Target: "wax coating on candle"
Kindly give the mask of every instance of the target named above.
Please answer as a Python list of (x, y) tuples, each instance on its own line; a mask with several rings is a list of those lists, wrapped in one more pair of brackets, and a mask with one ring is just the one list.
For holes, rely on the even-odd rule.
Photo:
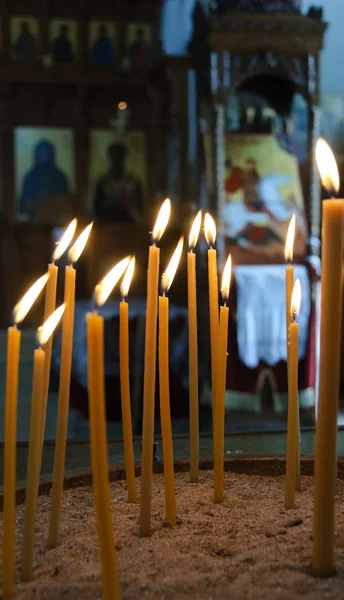
[(137, 499), (136, 494), (135, 468), (132, 435), (132, 421), (131, 412), (130, 389), (129, 364), (129, 327), (128, 304), (124, 299), (120, 304), (120, 377), (121, 395), (122, 417), (124, 451), (128, 497), (128, 502), (135, 503)]
[(198, 349), (197, 326), (197, 302), (196, 279), (196, 256), (194, 252), (189, 251), (187, 257), (188, 289), (188, 307), (189, 361), (189, 399), (190, 443), (190, 482), (197, 483), (199, 479), (199, 408), (198, 404), (199, 400), (198, 383)]
[(2, 591), (4, 599), (12, 596), (14, 588), (15, 531), (15, 512), (16, 498), (15, 494), (16, 486), (16, 437), (17, 415), (18, 384), (19, 362), (21, 333), (16, 326), (8, 328), (7, 347), (6, 380), (5, 422), (4, 457), (4, 497), (3, 520), (3, 531), (2, 548), (3, 554), (2, 577)]
[(218, 344), (217, 373), (217, 384), (216, 388), (217, 394), (215, 406), (214, 450), (214, 503), (222, 503), (224, 499), (224, 430), (225, 408), (226, 375), (227, 367), (228, 324), (229, 314), (229, 310), (227, 306), (221, 306), (220, 311), (219, 339)]
[(343, 225), (343, 214), (344, 200), (331, 199), (322, 202), (322, 260), (320, 330), (319, 391), (315, 443), (314, 482), (313, 545), (313, 555), (312, 566), (314, 575), (327, 577), (333, 573), (335, 566), (334, 545), (335, 496), (337, 472), (337, 426), (339, 391), (342, 296)]
[(169, 327), (168, 323), (169, 313), (169, 302), (168, 298), (160, 295), (159, 300), (159, 380), (160, 402), (160, 413), (163, 451), (164, 473), (165, 501), (165, 510), (166, 520), (176, 525), (176, 505), (174, 475), (174, 467), (173, 448), (171, 418), (170, 403), (169, 372)]
[(295, 507), (295, 484), (297, 468), (298, 438), (298, 421), (297, 417), (298, 407), (298, 324), (295, 322), (291, 322), (288, 329), (289, 346), (288, 361), (289, 359), (288, 369), (288, 418), (287, 441), (286, 473), (285, 490), (285, 508), (290, 509)]
[(159, 266), (160, 252), (158, 247), (152, 245), (149, 249), (149, 255), (147, 279), (147, 297), (145, 343), (144, 382), (143, 405), (143, 421), (142, 444), (141, 477), (140, 520), (140, 536), (145, 537), (150, 535), (151, 531), (151, 510), (153, 463), (154, 419), (155, 383), (156, 373), (156, 344), (157, 322), (157, 305), (159, 274)]

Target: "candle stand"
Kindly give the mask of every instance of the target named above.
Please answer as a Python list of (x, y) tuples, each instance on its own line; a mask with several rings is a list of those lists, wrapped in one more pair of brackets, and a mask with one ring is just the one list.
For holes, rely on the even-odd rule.
[[(296, 598), (301, 597), (305, 588), (315, 596), (326, 588), (328, 599), (339, 597), (344, 577), (343, 531), (344, 527), (344, 429), (338, 431), (338, 471), (336, 519), (336, 542), (337, 572), (333, 578), (327, 580), (314, 577), (311, 572), (311, 542), (312, 526), (314, 429), (302, 431), (301, 454), (302, 492), (296, 494), (296, 509), (284, 510), (284, 491), (286, 432), (232, 434), (225, 437), (225, 498), (222, 504), (213, 504), (212, 440), (209, 435), (200, 435), (200, 478), (197, 484), (189, 483), (189, 438), (175, 436), (174, 442), (177, 525), (173, 527), (165, 521), (163, 463), (159, 459), (154, 461), (153, 473), (152, 534), (149, 538), (139, 538), (139, 503), (128, 503), (125, 480), (123, 443), (119, 440), (109, 442), (112, 517), (115, 529), (118, 568), (122, 598), (134, 598), (141, 594), (143, 598), (164, 597), (168, 598), (199, 597), (238, 597), (254, 589), (257, 597), (278, 598), (277, 589), (284, 589)], [(16, 594), (14, 598), (30, 598), (49, 589), (50, 598), (101, 597), (101, 579), (95, 519), (89, 442), (68, 442), (66, 452), (66, 465), (61, 520), (61, 537), (59, 546), (53, 550), (46, 550), (46, 542), (54, 451), (54, 443), (46, 443), (44, 447), (38, 505), (36, 542), (33, 581), (20, 583), (20, 544), (25, 494), (25, 479), (28, 450), (27, 444), (18, 444), (17, 453)], [(134, 439), (136, 475), (140, 476), (140, 439)], [(161, 440), (157, 438), (158, 456), (162, 455)], [(3, 498), (0, 494), (0, 507), (2, 511)]]

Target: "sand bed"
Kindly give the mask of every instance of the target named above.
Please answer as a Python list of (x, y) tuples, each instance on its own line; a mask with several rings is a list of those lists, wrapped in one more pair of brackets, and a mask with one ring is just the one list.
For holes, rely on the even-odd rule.
[[(312, 522), (312, 499), (313, 481), (311, 477), (302, 477), (302, 492), (297, 494), (297, 509), (285, 512), (283, 504), (284, 478), (225, 473), (226, 498), (223, 504), (213, 505), (212, 472), (202, 471), (198, 485), (188, 483), (188, 473), (176, 474), (176, 489), (178, 525), (173, 528), (164, 522), (164, 500), (163, 477), (154, 475), (152, 523), (153, 533), (150, 538), (138, 538), (139, 505), (128, 504), (126, 500), (126, 487), (124, 482), (111, 483), (111, 497), (122, 599), (229, 599), (233, 600), (274, 599), (337, 599), (343, 596), (344, 574), (344, 481), (337, 481), (336, 541), (337, 573), (333, 578), (323, 580), (313, 577), (310, 571)], [(20, 562), (24, 506), (18, 506), (16, 516), (17, 539), (16, 548), (16, 599), (87, 600), (101, 598), (101, 583), (92, 488), (84, 487), (64, 492), (61, 538), (57, 549), (47, 551), (45, 547), (48, 527), (50, 497), (39, 497), (34, 580), (25, 584), (20, 582)]]

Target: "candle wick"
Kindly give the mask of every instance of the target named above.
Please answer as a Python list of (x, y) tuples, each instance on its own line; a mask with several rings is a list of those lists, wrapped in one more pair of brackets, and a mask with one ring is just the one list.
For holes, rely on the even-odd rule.
[(227, 307), (227, 301), (228, 300), (224, 299), (224, 307)]

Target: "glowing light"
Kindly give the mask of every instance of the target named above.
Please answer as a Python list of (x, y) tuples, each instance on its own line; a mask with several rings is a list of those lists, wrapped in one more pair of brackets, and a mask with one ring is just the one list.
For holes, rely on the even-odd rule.
[(135, 257), (133, 257), (130, 261), (125, 273), (123, 280), (120, 287), (121, 293), (123, 299), (127, 297), (128, 295), (130, 286), (134, 272), (135, 268)]
[(183, 235), (179, 241), (175, 250), (167, 267), (165, 272), (162, 277), (162, 288), (163, 292), (167, 292), (169, 289), (172, 283), (176, 273), (180, 260), (183, 248), (184, 240)]
[(118, 108), (121, 110), (125, 110), (127, 107), (127, 103), (124, 101), (122, 101), (118, 103)]
[(197, 214), (192, 224), (189, 236), (189, 249), (192, 250), (194, 249), (197, 243), (199, 235), (201, 225), (202, 217), (202, 211), (200, 210)]
[(74, 220), (70, 223), (61, 239), (59, 242), (57, 242), (55, 250), (52, 256), (52, 261), (58, 260), (63, 254), (66, 250), (70, 244), (74, 236), (77, 225), (77, 219), (72, 219)]
[(340, 183), (338, 169), (336, 161), (332, 151), (329, 145), (323, 138), (319, 138), (316, 144), (315, 152), (317, 165), (322, 183), (322, 184), (331, 196), (339, 191)]
[(16, 305), (13, 311), (13, 315), (14, 323), (18, 324), (23, 321), (23, 320), (36, 300), (48, 281), (49, 275), (45, 274), (38, 279), (30, 288), (26, 293)]
[(285, 248), (285, 260), (290, 263), (293, 259), (293, 250), (295, 233), (295, 229), (296, 219), (295, 214), (291, 217), (290, 222), (288, 228), (286, 239)]
[(211, 247), (215, 244), (216, 236), (216, 227), (214, 219), (213, 219), (209, 213), (205, 213), (204, 226), (204, 231), (206, 240), (209, 246)]
[(294, 320), (299, 313), (301, 301), (301, 285), (300, 280), (301, 279), (297, 278), (294, 284), (292, 293), (291, 302), (291, 307), (290, 307), (292, 318), (293, 316)]
[(163, 203), (160, 209), (152, 234), (152, 240), (153, 244), (157, 243), (161, 238), (165, 230), (169, 220), (171, 212), (171, 201), (167, 198)]
[(95, 288), (94, 293), (94, 298), (97, 306), (101, 306), (105, 303), (112, 291), (114, 287), (121, 277), (128, 266), (128, 265), (132, 257), (128, 256), (123, 259), (113, 267)]
[(38, 328), (37, 333), (38, 342), (40, 346), (44, 346), (48, 341), (52, 334), (53, 334), (61, 319), (66, 307), (66, 304), (62, 304), (59, 308), (57, 308), (45, 322), (42, 326)]
[(73, 245), (69, 252), (69, 259), (72, 264), (75, 264), (81, 255), (85, 247), (89, 237), (91, 230), (93, 226), (93, 222), (86, 227), (77, 239)]
[(225, 302), (228, 300), (230, 288), (230, 283), (232, 267), (232, 263), (231, 254), (229, 254), (229, 255), (226, 262), (224, 267), (222, 279), (221, 292), (223, 299)]

